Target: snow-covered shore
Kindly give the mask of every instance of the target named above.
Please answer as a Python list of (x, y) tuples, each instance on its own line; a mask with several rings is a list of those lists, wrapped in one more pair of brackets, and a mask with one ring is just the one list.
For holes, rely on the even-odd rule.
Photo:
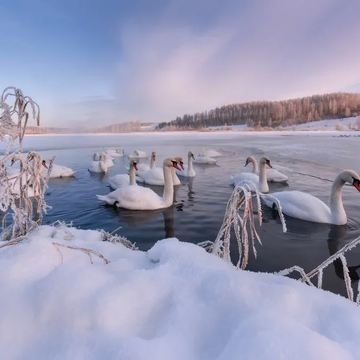
[[(0, 338), (1, 358), (6, 360), (19, 359), (130, 359), (187, 359), (226, 360), (235, 358), (252, 359), (359, 359), (360, 312), (356, 305), (343, 297), (308, 286), (291, 279), (274, 275), (237, 270), (231, 265), (195, 245), (172, 239), (158, 241), (147, 253), (128, 249), (122, 245), (101, 241), (101, 232), (43, 226), (29, 235), (29, 239), (17, 245), (2, 248), (0, 252)], [(92, 255), (93, 265), (86, 253), (53, 245), (53, 242), (92, 249), (99, 252), (112, 262), (106, 265), (102, 259)]]

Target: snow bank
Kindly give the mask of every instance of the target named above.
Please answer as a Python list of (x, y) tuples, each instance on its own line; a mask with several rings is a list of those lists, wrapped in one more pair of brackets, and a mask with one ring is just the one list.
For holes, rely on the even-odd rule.
[[(226, 360), (235, 358), (250, 359), (344, 359), (359, 358), (360, 312), (356, 305), (342, 297), (304, 285), (294, 280), (273, 275), (239, 271), (219, 258), (209, 254), (198, 246), (173, 239), (160, 240), (148, 252), (132, 251), (119, 244), (103, 242), (99, 232), (64, 228), (57, 231), (52, 227), (42, 226), (25, 242), (0, 250), (0, 338), (1, 358), (6, 360), (19, 359), (109, 359)], [(100, 258), (93, 257), (93, 266), (84, 252), (61, 248), (61, 255), (51, 241), (90, 248), (100, 252), (112, 262), (106, 266)]]

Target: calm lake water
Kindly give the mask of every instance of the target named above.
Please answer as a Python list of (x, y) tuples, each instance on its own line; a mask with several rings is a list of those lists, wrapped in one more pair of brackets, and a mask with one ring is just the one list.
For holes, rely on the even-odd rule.
[[(46, 159), (56, 155), (55, 163), (67, 166), (77, 171), (76, 176), (72, 178), (50, 180), (45, 200), (52, 207), (43, 220), (46, 225), (58, 220), (73, 222), (74, 226), (84, 229), (104, 229), (110, 232), (121, 227), (117, 232), (137, 244), (140, 249), (147, 250), (159, 239), (176, 236), (179, 240), (196, 243), (208, 240), (214, 240), (222, 223), (227, 202), (233, 190), (228, 176), (248, 169), (244, 167), (246, 156), (253, 155), (258, 159), (264, 154), (269, 156), (274, 167), (289, 175), (289, 186), (270, 184), (270, 192), (290, 189), (308, 192), (327, 202), (332, 180), (342, 169), (352, 169), (360, 173), (360, 162), (357, 157), (360, 137), (339, 137), (337, 133), (230, 133), (182, 133), (63, 136), (27, 136), (24, 143), (24, 150), (38, 150)], [(170, 156), (183, 156), (187, 160), (187, 151), (192, 150), (196, 156), (202, 149), (215, 149), (222, 153), (216, 165), (194, 165), (196, 176), (193, 180), (182, 180), (182, 184), (176, 188), (174, 207), (161, 211), (143, 212), (129, 211), (107, 206), (96, 198), (95, 194), (107, 194), (110, 190), (107, 179), (113, 175), (126, 172), (129, 161), (127, 157), (116, 159), (115, 164), (106, 175), (93, 174), (87, 171), (94, 152), (102, 152), (110, 147), (124, 147), (127, 155), (135, 149), (144, 150), (149, 154), (156, 149), (158, 156), (157, 166), (161, 166), (164, 158)], [(343, 191), (343, 199), (348, 218), (347, 226), (333, 226), (313, 223), (287, 218), (288, 233), (284, 234), (278, 218), (273, 216), (272, 211), (264, 207), (264, 223), (258, 230), (264, 246), (257, 246), (258, 254), (257, 261), (251, 255), (248, 270), (274, 272), (298, 264), (308, 272), (319, 264), (349, 241), (360, 235), (360, 222), (359, 215), (360, 195), (354, 187), (346, 186)], [(324, 272), (324, 288), (345, 295), (340, 262), (336, 263)], [(349, 266), (360, 265), (360, 247), (347, 255)], [(158, 194), (162, 195), (162, 187), (152, 187)], [(237, 249), (234, 242), (233, 253), (236, 258)], [(355, 268), (352, 277), (357, 277)]]

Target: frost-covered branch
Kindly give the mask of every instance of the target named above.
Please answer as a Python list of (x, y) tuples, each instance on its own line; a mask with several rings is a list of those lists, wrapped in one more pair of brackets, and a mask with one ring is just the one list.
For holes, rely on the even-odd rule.
[[(315, 286), (311, 281), (311, 279), (317, 277), (317, 287), (321, 289), (323, 282), (323, 273), (325, 269), (336, 261), (340, 261), (342, 266), (343, 273), (345, 285), (347, 293), (349, 300), (354, 301), (354, 293), (351, 282), (350, 271), (345, 257), (345, 253), (350, 250), (359, 245), (360, 241), (360, 235), (359, 237), (350, 242), (344, 246), (339, 250), (328, 258), (313, 270), (306, 274), (304, 270), (300, 266), (295, 266), (288, 269), (285, 269), (275, 274), (282, 275), (288, 275), (295, 271), (300, 273), (301, 277), (299, 280), (306, 283), (311, 286)], [(360, 281), (359, 283), (357, 293), (356, 301), (357, 305), (360, 305)]]
[[(255, 244), (257, 242), (262, 245), (261, 240), (255, 226), (255, 222), (253, 201), (253, 197), (251, 193), (251, 184), (244, 182), (236, 186), (227, 204), (223, 223), (214, 242), (209, 241), (198, 244), (203, 247), (208, 251), (220, 257), (229, 262), (231, 261), (230, 250), (231, 231), (233, 227), (239, 253), (239, 260), (237, 264), (237, 268), (245, 269), (247, 265), (249, 257), (249, 250), (250, 246), (256, 259), (257, 254)], [(258, 220), (260, 227), (262, 224), (262, 216), (260, 196), (264, 195), (256, 190), (254, 197), (256, 201), (257, 215)], [(284, 233), (286, 230), (285, 220), (281, 212), (281, 206), (278, 207)], [(242, 216), (240, 213), (242, 210)]]
[[(39, 126), (40, 116), (40, 110), (38, 104), (29, 97), (24, 95), (20, 89), (13, 87), (7, 87), (2, 93), (0, 99), (0, 141), (6, 141), (7, 145), (4, 157), (0, 161), (0, 211), (5, 213), (2, 224), (3, 229), (0, 236), (0, 240), (7, 240), (20, 238), (25, 236), (42, 222), (43, 213), (46, 213), (48, 207), (45, 201), (45, 193), (49, 176), (53, 163), (53, 159), (49, 161), (47, 177), (42, 176), (41, 171), (43, 164), (43, 159), (37, 152), (31, 151), (25, 156), (22, 155), (22, 144), (25, 134), (26, 126), (30, 116), (28, 110), (31, 112), (33, 118)], [(14, 152), (10, 153), (13, 144), (17, 138), (19, 142), (19, 148)], [(14, 169), (5, 165), (10, 161), (12, 166), (15, 162), (19, 164), (19, 170)], [(9, 226), (6, 221), (10, 215), (12, 220)], [(13, 99), (12, 105), (6, 102)]]

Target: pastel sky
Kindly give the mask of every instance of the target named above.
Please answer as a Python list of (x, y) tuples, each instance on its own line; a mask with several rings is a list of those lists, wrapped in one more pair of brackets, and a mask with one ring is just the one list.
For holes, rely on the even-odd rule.
[(7, 0), (0, 3), (0, 89), (12, 85), (20, 88), (38, 102), (42, 110), (42, 124), (46, 126), (94, 126), (129, 121), (169, 121), (184, 114), (207, 110), (226, 104), (260, 100), (278, 100), (339, 91), (360, 91), (360, 0), (319, 0)]

